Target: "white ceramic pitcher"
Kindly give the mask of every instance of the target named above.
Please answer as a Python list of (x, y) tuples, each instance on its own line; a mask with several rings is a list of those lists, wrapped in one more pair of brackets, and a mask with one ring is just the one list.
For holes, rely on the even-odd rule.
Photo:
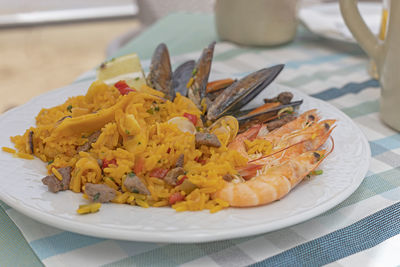
[(357, 7), (357, 0), (340, 0), (340, 4), (341, 12), (345, 22), (359, 44), (371, 58), (375, 60), (380, 78), (380, 83), (382, 88), (380, 106), (380, 112), (382, 120), (390, 126), (399, 131), (400, 131), (400, 0), (392, 0), (389, 9), (389, 17), (387, 34), (385, 41), (381, 41), (372, 33), (363, 20)]

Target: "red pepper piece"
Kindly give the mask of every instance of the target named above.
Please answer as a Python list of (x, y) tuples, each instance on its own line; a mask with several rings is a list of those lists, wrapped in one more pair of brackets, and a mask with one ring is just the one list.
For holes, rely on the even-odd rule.
[(187, 118), (195, 125), (196, 125), (197, 121), (197, 116), (189, 113), (184, 113), (184, 114), (183, 116)]
[(179, 192), (176, 192), (172, 194), (169, 198), (169, 204), (172, 205), (176, 203), (177, 202), (184, 200), (185, 197)]
[(110, 160), (104, 159), (103, 162), (102, 167), (103, 169), (108, 167), (110, 164), (118, 165), (116, 159), (112, 159)]
[(184, 180), (188, 178), (186, 175), (184, 176), (179, 180), (176, 182), (176, 185), (178, 185), (182, 184)]
[(121, 80), (114, 84), (114, 86), (118, 89), (121, 94), (121, 95), (125, 95), (131, 92), (136, 91), (129, 87), (129, 85), (123, 80)]
[(202, 159), (201, 159), (198, 157), (197, 157), (193, 160), (203, 165), (206, 164), (206, 160)]
[(136, 160), (134, 168), (134, 173), (137, 174), (141, 173), (143, 169), (144, 165), (145, 159), (141, 157), (140, 157)]
[(160, 168), (156, 168), (154, 169), (150, 172), (150, 176), (153, 177), (159, 178), (162, 179), (165, 177), (169, 170), (168, 169)]

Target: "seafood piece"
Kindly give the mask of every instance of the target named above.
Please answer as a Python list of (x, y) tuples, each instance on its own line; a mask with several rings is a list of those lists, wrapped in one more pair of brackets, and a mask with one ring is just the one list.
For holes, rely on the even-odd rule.
[(238, 132), (239, 126), (239, 124), (236, 118), (232, 116), (224, 116), (219, 119), (212, 124), (212, 125), (208, 127), (208, 131), (211, 133), (215, 134), (222, 143), (226, 145), (232, 141), (236, 136)]
[(173, 73), (172, 82), (172, 86), (173, 90), (177, 93), (179, 92), (182, 96), (187, 96), (188, 92), (187, 84), (192, 76), (193, 70), (195, 66), (195, 62), (194, 60), (190, 60), (185, 62), (177, 67)]
[(215, 92), (222, 89), (226, 88), (231, 85), (235, 82), (235, 80), (230, 78), (229, 78), (225, 79), (217, 80), (208, 83), (206, 89), (206, 93), (210, 93)]
[(274, 80), (281, 71), (285, 65), (280, 64), (269, 68), (265, 68), (250, 74), (241, 79), (233, 84), (227, 88), (219, 95), (208, 109), (207, 115), (207, 119), (213, 121), (221, 117), (241, 108), (255, 97), (268, 85)]
[(267, 103), (279, 102), (283, 104), (289, 104), (293, 97), (293, 94), (290, 92), (282, 92), (276, 97), (269, 99), (268, 98), (264, 99), (264, 102)]
[(326, 156), (326, 150), (322, 150), (320, 151), (308, 151), (277, 166), (271, 168), (247, 181), (234, 183), (225, 181), (224, 187), (213, 195), (213, 198), (218, 198), (227, 201), (231, 207), (246, 207), (257, 206), (267, 204), (282, 198), (287, 194), (312, 171), (316, 169)]
[(212, 42), (207, 48), (205, 48), (193, 71), (193, 76), (189, 81), (187, 85), (188, 89), (188, 96), (196, 105), (200, 110), (203, 110), (202, 103), (203, 99), (205, 100), (206, 93), (206, 89), (208, 81), (214, 49), (216, 43)]
[(164, 93), (169, 100), (173, 100), (175, 97), (175, 92), (172, 87), (172, 72), (171, 67), (170, 58), (167, 46), (163, 42), (157, 46), (157, 47), (152, 57), (150, 68), (150, 71), (146, 79), (148, 85), (153, 88)]
[(290, 114), (286, 115), (285, 115), (282, 117), (267, 123), (266, 125), (268, 130), (268, 131), (272, 131), (276, 129), (281, 127), (287, 123), (295, 119), (296, 118), (294, 115)]
[(168, 119), (168, 123), (176, 125), (178, 129), (179, 129), (183, 132), (188, 132), (192, 134), (195, 134), (196, 132), (196, 128), (194, 125), (188, 118), (179, 116), (177, 117), (171, 118), (169, 121)]
[(206, 91), (206, 99), (208, 103), (215, 101), (215, 100), (219, 95), (223, 93), (224, 89), (225, 89), (237, 81), (230, 78), (226, 79), (213, 81), (208, 83)]
[[(280, 105), (270, 108), (263, 109), (264, 105), (256, 109), (252, 110), (246, 110), (241, 113), (248, 113), (245, 115), (239, 116), (237, 119), (240, 125), (240, 131), (246, 130), (248, 127), (257, 123), (263, 123), (277, 119), (281, 116), (280, 112), (290, 111), (293, 112), (295, 108), (299, 107), (303, 102), (303, 100), (298, 100), (300, 101), (295, 101), (288, 104)], [(273, 104), (275, 105), (275, 103), (267, 103), (266, 105)]]
[[(236, 150), (249, 159), (249, 163), (245, 166), (238, 169), (239, 174), (243, 176), (246, 179), (255, 176), (258, 170), (265, 169), (280, 164), (289, 159), (300, 155), (305, 152), (319, 149), (326, 141), (335, 127), (332, 127), (336, 120), (322, 120), (324, 121), (317, 122), (309, 126), (306, 126), (295, 131), (284, 135), (275, 144), (265, 139), (271, 139), (269, 136), (274, 135), (274, 131), (269, 133), (264, 136), (260, 135), (262, 131), (260, 126), (258, 134), (257, 132), (258, 128), (254, 127), (238, 136), (229, 146), (230, 149)], [(258, 144), (265, 142), (270, 149), (266, 153), (262, 154), (257, 153), (250, 156), (250, 150), (246, 150), (246, 142), (249, 143), (249, 140), (258, 140)]]
[(265, 140), (269, 141), (273, 144), (275, 145), (280, 141), (281, 141), (283, 136), (286, 135), (293, 134), (298, 131), (305, 128), (310, 126), (314, 123), (318, 121), (319, 121), (320, 118), (316, 111), (316, 109), (312, 109), (305, 112), (300, 115), (297, 119), (290, 122), (279, 128), (270, 133), (272, 134), (268, 134), (262, 137)]

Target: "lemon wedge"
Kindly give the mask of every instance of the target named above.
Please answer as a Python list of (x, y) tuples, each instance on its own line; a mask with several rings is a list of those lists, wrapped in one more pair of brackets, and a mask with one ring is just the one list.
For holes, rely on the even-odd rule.
[(138, 56), (135, 52), (131, 54), (125, 55), (120, 57), (114, 58), (101, 64), (97, 70), (97, 79), (104, 82), (109, 85), (112, 85), (121, 80), (125, 80), (129, 86), (134, 88), (139, 89), (146, 84), (144, 73)]

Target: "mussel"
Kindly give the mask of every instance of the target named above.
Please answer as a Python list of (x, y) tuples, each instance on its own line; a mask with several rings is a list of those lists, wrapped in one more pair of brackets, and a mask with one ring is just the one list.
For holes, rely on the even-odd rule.
[(203, 100), (206, 96), (206, 89), (210, 72), (213, 55), (214, 48), (216, 43), (214, 42), (204, 49), (202, 54), (195, 67), (193, 70), (192, 77), (187, 86), (188, 88), (188, 96), (197, 106), (201, 111), (204, 107), (204, 103)]
[(236, 82), (224, 90), (224, 92), (219, 95), (208, 109), (207, 114), (207, 119), (212, 121), (224, 115), (230, 114), (232, 112), (241, 108), (253, 99), (268, 85), (273, 81), (282, 70), (284, 66), (283, 64), (263, 69), (250, 74)]
[(157, 46), (157, 47), (152, 57), (150, 68), (150, 71), (146, 79), (147, 84), (151, 87), (155, 89), (164, 93), (169, 100), (173, 100), (175, 97), (175, 91), (172, 86), (172, 74), (171, 67), (170, 58), (167, 46), (163, 42)]
[(165, 44), (160, 44), (156, 49), (153, 55), (149, 73), (147, 79), (149, 86), (165, 93), (166, 97), (172, 101), (178, 91), (182, 96), (187, 96), (204, 114), (203, 121), (209, 121), (213, 122), (224, 116), (232, 115), (237, 118), (242, 129), (253, 122), (263, 123), (281, 117), (278, 113), (283, 110), (288, 112), (288, 107), (292, 109), (298, 107), (303, 101), (290, 102), (293, 96), (287, 92), (273, 98), (264, 100), (267, 104), (272, 102), (272, 105), (266, 104), (253, 110), (241, 110), (244, 106), (257, 96), (263, 90), (277, 77), (285, 66), (281, 64), (259, 70), (248, 75), (239, 80), (226, 79), (224, 82), (219, 82), (219, 91), (207, 90), (208, 80), (211, 68), (213, 54), (215, 46), (215, 41), (203, 50), (198, 62), (190, 61), (185, 62), (176, 68), (173, 74), (171, 66), (168, 50)]
[(173, 73), (172, 82), (172, 88), (177, 92), (184, 96), (187, 96), (188, 90), (187, 85), (192, 76), (193, 71), (195, 67), (195, 62), (194, 60), (190, 60), (183, 63), (177, 67)]

